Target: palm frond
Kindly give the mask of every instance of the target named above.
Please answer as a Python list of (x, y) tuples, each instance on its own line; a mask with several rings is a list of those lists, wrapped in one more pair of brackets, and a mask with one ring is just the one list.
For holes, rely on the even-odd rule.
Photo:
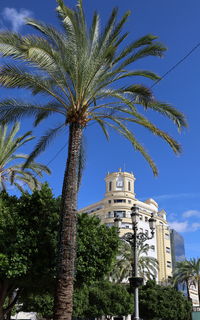
[(105, 123), (102, 119), (99, 118), (94, 116), (94, 120), (98, 123), (103, 131), (103, 132), (105, 135), (107, 140), (109, 140), (109, 134), (106, 128)]
[[(10, 131), (7, 131), (7, 125), (0, 125), (0, 165), (1, 169), (0, 174), (0, 190), (6, 190), (8, 183), (15, 186), (20, 190), (24, 190), (23, 186), (28, 186), (32, 190), (41, 185), (37, 178), (37, 175), (42, 177), (44, 173), (50, 174), (50, 169), (46, 166), (42, 164), (33, 162), (30, 163), (28, 168), (23, 170), (24, 161), (20, 162), (17, 160), (27, 160), (29, 156), (25, 154), (15, 153), (19, 148), (30, 141), (34, 138), (31, 134), (31, 131), (25, 133), (21, 136), (16, 137), (19, 131), (20, 127), (20, 123), (15, 123), (10, 129)], [(23, 181), (23, 183), (20, 182)]]
[(153, 35), (149, 34), (147, 35), (142, 37), (135, 41), (134, 41), (124, 49), (121, 52), (115, 59), (113, 62), (113, 64), (115, 64), (121, 60), (134, 51), (134, 50), (143, 46), (151, 45), (154, 40), (158, 38), (157, 37)]
[(130, 110), (124, 109), (119, 107), (118, 110), (120, 110), (122, 112), (133, 115), (135, 118), (135, 119), (132, 117), (123, 117), (117, 116), (116, 119), (123, 121), (132, 122), (138, 124), (147, 129), (152, 133), (158, 136), (167, 142), (174, 152), (174, 153), (178, 154), (182, 152), (181, 146), (180, 144), (165, 132), (157, 127), (147, 119), (134, 111), (134, 109), (132, 113)]
[(131, 55), (126, 59), (119, 65), (117, 67), (115, 70), (115, 72), (119, 72), (129, 65), (138, 60), (149, 56), (161, 57), (163, 56), (163, 52), (167, 50), (166, 49), (162, 44), (158, 43), (154, 43), (150, 45), (149, 45), (146, 47), (139, 50), (134, 54)]
[(5, 122), (7, 123), (11, 122), (15, 122), (23, 118), (24, 117), (37, 115), (43, 108), (37, 105), (30, 104), (20, 100), (10, 99), (6, 99), (1, 101), (0, 102), (0, 123)]
[(41, 153), (44, 151), (49, 144), (56, 136), (60, 130), (61, 129), (62, 129), (64, 125), (62, 124), (55, 128), (47, 130), (47, 132), (42, 136), (32, 152), (29, 156), (29, 157), (23, 166), (23, 168), (24, 168), (28, 167), (31, 162)]
[(31, 18), (26, 19), (27, 25), (29, 25), (33, 27), (37, 30), (41, 32), (44, 36), (51, 44), (55, 49), (58, 48), (62, 50), (63, 46), (63, 38), (62, 34), (53, 27), (54, 26), (47, 25), (44, 23)]
[(183, 128), (188, 126), (187, 122), (183, 113), (174, 108), (170, 105), (169, 104), (153, 100), (149, 104), (148, 102), (147, 108), (149, 108), (162, 114), (172, 120), (178, 128), (180, 130)]
[(113, 123), (106, 122), (108, 126), (109, 126), (115, 130), (128, 140), (131, 143), (135, 150), (139, 151), (149, 164), (152, 169), (154, 175), (157, 176), (158, 174), (158, 170), (153, 160), (141, 144), (142, 143), (139, 143), (133, 133), (129, 130), (127, 128), (123, 123), (113, 117), (114, 118), (110, 117), (110, 119), (118, 125), (111, 124)]

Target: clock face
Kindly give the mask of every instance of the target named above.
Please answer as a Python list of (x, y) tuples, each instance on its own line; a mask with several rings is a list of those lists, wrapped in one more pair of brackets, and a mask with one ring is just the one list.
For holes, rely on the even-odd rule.
[(118, 177), (116, 181), (116, 187), (121, 188), (123, 187), (124, 183), (123, 178), (119, 177)]

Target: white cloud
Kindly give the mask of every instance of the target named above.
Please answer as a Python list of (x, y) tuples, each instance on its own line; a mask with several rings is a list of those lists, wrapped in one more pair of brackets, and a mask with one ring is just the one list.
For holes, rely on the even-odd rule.
[(200, 224), (199, 222), (195, 222), (191, 223), (190, 222), (186, 220), (187, 221), (176, 221), (178, 220), (169, 222), (170, 228), (174, 229), (178, 232), (194, 232), (200, 229)]
[(8, 21), (11, 23), (12, 27), (12, 31), (17, 32), (18, 32), (21, 27), (25, 24), (25, 19), (29, 17), (31, 17), (32, 14), (31, 11), (27, 10), (28, 9), (23, 9), (23, 8), (18, 11), (14, 8), (10, 8), (6, 7), (7, 8), (4, 8), (2, 13), (3, 17), (3, 19)]
[(181, 222), (177, 221), (172, 221), (174, 222), (169, 222), (169, 224), (171, 228), (176, 230), (178, 232), (185, 232), (190, 231), (189, 225), (188, 221)]
[(181, 193), (177, 194), (170, 194), (156, 195), (152, 196), (153, 199), (158, 200), (168, 200), (172, 199), (185, 198), (193, 198), (200, 197), (200, 193)]
[(186, 211), (181, 215), (185, 218), (189, 218), (195, 216), (195, 217), (199, 217), (200, 219), (200, 211), (198, 210), (188, 210)]
[(191, 224), (191, 231), (196, 231), (200, 229), (200, 223), (195, 223), (197, 222)]

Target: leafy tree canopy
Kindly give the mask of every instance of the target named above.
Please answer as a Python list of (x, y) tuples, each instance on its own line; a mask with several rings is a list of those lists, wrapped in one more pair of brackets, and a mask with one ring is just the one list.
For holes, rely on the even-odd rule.
[(86, 283), (90, 283), (101, 279), (111, 270), (112, 264), (114, 260), (118, 250), (119, 238), (116, 232), (115, 228), (109, 228), (104, 225), (100, 224), (100, 220), (95, 217), (90, 217), (86, 214), (81, 214), (78, 219), (77, 242), (77, 249), (76, 272), (76, 287)]
[(191, 316), (192, 307), (191, 303), (184, 297), (182, 293), (177, 291), (171, 287), (165, 287), (157, 285), (154, 281), (148, 281), (146, 285), (141, 288), (140, 293), (140, 316), (145, 320), (167, 320), (171, 319), (176, 320), (189, 320)]
[(114, 316), (116, 315), (121, 316), (125, 315), (132, 314), (133, 310), (133, 297), (128, 291), (125, 285), (120, 284), (112, 283), (108, 281), (102, 281), (95, 283), (90, 287), (84, 288), (84, 290), (76, 290), (74, 297), (74, 316), (88, 319), (89, 318), (93, 318), (100, 317), (104, 315), (109, 316)]
[[(48, 299), (43, 297), (49, 297), (50, 303), (55, 281), (56, 267), (56, 253), (58, 234), (60, 198), (56, 199), (47, 184), (44, 184), (40, 190), (35, 191), (31, 194), (25, 193), (18, 198), (15, 196), (10, 196), (5, 192), (0, 193), (0, 292), (4, 292), (4, 296), (0, 296), (0, 308), (4, 308), (1, 313), (6, 312), (5, 307), (5, 302), (9, 295), (14, 292), (18, 292), (15, 303), (20, 296), (22, 300), (26, 297), (37, 297), (36, 301), (39, 309), (47, 305)], [(110, 228), (100, 224), (100, 220), (95, 217), (90, 217), (86, 214), (78, 216), (78, 222), (76, 276), (76, 286), (80, 288), (86, 284), (90, 284), (103, 278), (110, 270), (118, 248), (118, 237), (114, 228)]]
[[(86, 319), (100, 317), (104, 315), (108, 316), (119, 315), (127, 315), (133, 312), (133, 298), (127, 290), (126, 286), (120, 284), (112, 283), (108, 281), (99, 281), (94, 283), (90, 286), (84, 285), (80, 288), (76, 288), (74, 294), (74, 301), (73, 316), (77, 318), (82, 318)], [(24, 302), (23, 310), (33, 311), (37, 311), (43, 318), (52, 318), (53, 304), (53, 297), (49, 294), (43, 294), (41, 295), (31, 295), (25, 298), (23, 302)]]
[[(54, 274), (55, 264), (55, 252), (57, 244), (58, 215), (59, 199), (54, 199), (50, 189), (45, 183), (39, 191), (34, 191), (32, 195), (25, 193), (19, 199), (14, 196), (10, 196), (5, 192), (0, 193), (0, 313), (3, 317), (13, 306), (16, 302), (22, 291), (26, 292), (32, 290), (41, 291), (44, 287), (48, 288), (52, 287), (52, 283), (50, 274)], [(5, 308), (5, 303), (11, 295), (13, 298)]]

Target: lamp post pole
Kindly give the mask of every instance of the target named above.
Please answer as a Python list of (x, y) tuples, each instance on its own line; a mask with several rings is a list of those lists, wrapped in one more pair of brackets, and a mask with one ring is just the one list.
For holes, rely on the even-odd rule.
[[(153, 217), (153, 213), (152, 212), (151, 217), (149, 220), (149, 226), (151, 231), (151, 235), (150, 237), (146, 234), (142, 232), (138, 232), (139, 212), (139, 208), (135, 203), (131, 209), (131, 213), (132, 225), (133, 233), (128, 232), (121, 238), (130, 244), (132, 249), (133, 255), (132, 273), (132, 277), (130, 278), (129, 278), (131, 290), (134, 294), (134, 320), (139, 320), (139, 288), (143, 283), (143, 278), (139, 277), (138, 276), (138, 255), (137, 250), (140, 245), (144, 242), (153, 238), (154, 237), (155, 229), (155, 225), (156, 221)], [(122, 218), (116, 217), (114, 220), (114, 224), (118, 229), (118, 231), (121, 227)]]
[[(132, 278), (134, 279), (138, 278), (138, 264), (137, 247), (137, 232), (138, 228), (136, 223), (132, 225), (133, 231), (133, 238), (132, 247), (133, 253), (134, 263), (132, 267)], [(135, 320), (139, 320), (139, 290), (138, 286), (134, 286), (134, 318)], [(130, 284), (131, 286), (131, 281)]]

